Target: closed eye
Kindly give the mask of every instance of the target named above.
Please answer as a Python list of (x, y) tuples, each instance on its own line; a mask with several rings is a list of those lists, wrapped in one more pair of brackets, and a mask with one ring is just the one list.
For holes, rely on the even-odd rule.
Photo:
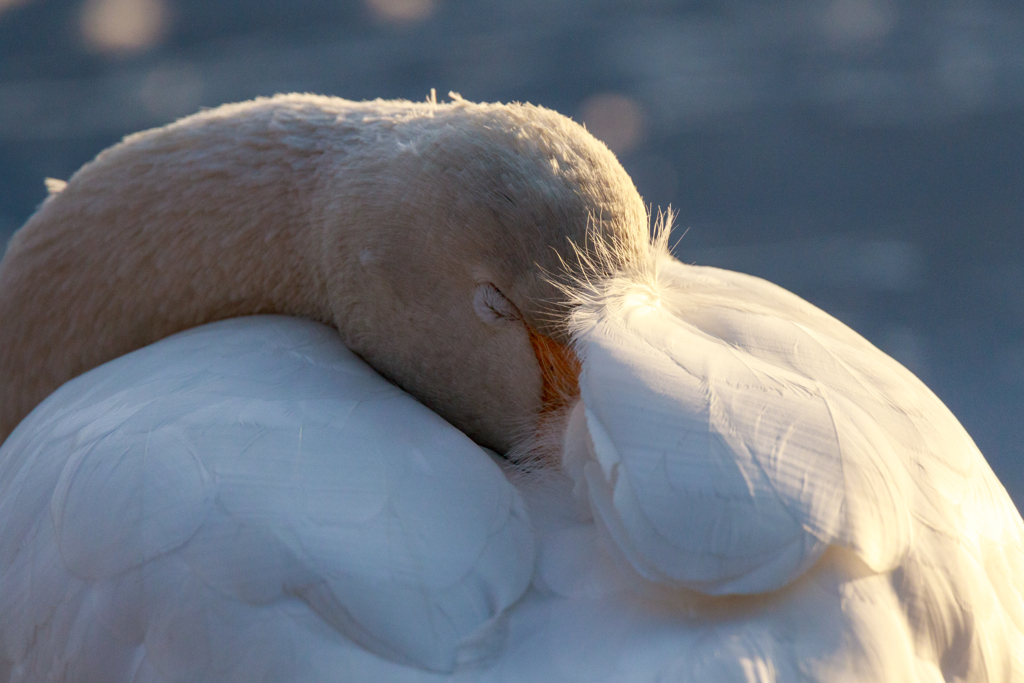
[(492, 325), (498, 325), (522, 321), (522, 315), (516, 306), (510, 301), (491, 283), (487, 282), (478, 285), (474, 293), (474, 310), (479, 318), (486, 323)]

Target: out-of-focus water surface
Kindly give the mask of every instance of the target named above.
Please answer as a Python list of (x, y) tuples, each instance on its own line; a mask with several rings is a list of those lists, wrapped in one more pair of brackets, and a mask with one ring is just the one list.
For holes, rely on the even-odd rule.
[(287, 91), (309, 91), (351, 98), (424, 98), (431, 88), (476, 100), (531, 101), (574, 116), (618, 153), (648, 203), (678, 211), (680, 259), (758, 274), (791, 289), (845, 321), (921, 376), (964, 423), (1020, 506), (1024, 501), (1024, 446), (1018, 431), (1024, 416), (1024, 4), (1017, 0), (690, 0), (116, 0), (0, 0), (0, 243), (23, 222), (45, 195), (43, 177), (64, 178), (124, 134), (170, 121), (204, 107)]

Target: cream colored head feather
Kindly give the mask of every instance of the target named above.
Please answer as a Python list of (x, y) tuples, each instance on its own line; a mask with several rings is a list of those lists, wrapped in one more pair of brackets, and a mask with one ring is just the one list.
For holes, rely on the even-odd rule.
[(310, 317), (336, 326), (344, 342), (381, 372), (484, 445), (506, 452), (564, 388), (564, 336), (553, 319), (570, 301), (555, 283), (566, 262), (580, 263), (572, 245), (613, 244), (619, 261), (643, 260), (648, 249), (647, 216), (640, 196), (612, 153), (577, 124), (555, 112), (531, 105), (386, 101), (358, 102), (308, 95), (285, 95), (211, 109), (162, 128), (131, 135), (79, 170), (13, 237), (0, 271), (0, 439), (59, 384), (99, 364), (188, 327), (231, 316), (273, 312)]

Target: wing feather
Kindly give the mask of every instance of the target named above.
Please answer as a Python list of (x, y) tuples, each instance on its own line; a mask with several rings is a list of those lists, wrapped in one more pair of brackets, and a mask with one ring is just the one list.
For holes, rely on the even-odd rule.
[(831, 544), (848, 548), (876, 572), (890, 571), (902, 563), (922, 526), (965, 541), (978, 530), (998, 547), (1021, 547), (1021, 519), (968, 435), (940, 401), (915, 376), (844, 325), (790, 293), (760, 279), (719, 269), (685, 266), (665, 256), (653, 283), (626, 277), (606, 284), (605, 292), (587, 299), (574, 316), (573, 333), (582, 362), (580, 382), (592, 463), (581, 466), (594, 512), (633, 566), (645, 578), (710, 594), (751, 593), (780, 589), (802, 574)]
[(166, 680), (254, 680), (275, 669), (295, 681), (296, 658), (310, 642), (318, 642), (340, 662), (365, 660), (357, 645), (396, 662), (447, 672), (493, 654), (502, 644), (502, 614), (526, 590), (532, 571), (532, 532), (522, 499), (489, 457), (467, 437), (381, 377), (340, 344), (333, 330), (309, 322), (269, 316), (220, 322), (178, 335), (89, 372), (56, 392), (20, 425), (0, 450), (0, 595), (2, 660), (35, 663), (16, 680), (62, 674), (65, 680), (127, 681), (159, 672)]

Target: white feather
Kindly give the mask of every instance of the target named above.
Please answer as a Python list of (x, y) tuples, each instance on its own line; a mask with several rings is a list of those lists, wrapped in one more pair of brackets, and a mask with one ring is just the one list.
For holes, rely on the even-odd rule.
[(293, 658), (318, 640), (333, 641), (333, 659), (343, 661), (356, 644), (389, 660), (445, 672), (489, 656), (503, 644), (502, 612), (526, 590), (532, 568), (532, 538), (523, 502), (498, 469), (472, 441), (378, 375), (339, 343), (333, 329), (290, 318), (259, 317), (230, 320), (185, 332), (109, 363), (63, 386), (18, 427), (0, 451), (0, 598), (2, 658), (27, 672), (10, 680), (130, 680), (139, 666), (151, 667), (168, 679), (219, 680), (242, 671), (291, 671)]
[(1012, 670), (1021, 676), (1024, 525), (1012, 502), (965, 431), (942, 403), (911, 373), (836, 320), (784, 290), (757, 278), (716, 269), (685, 266), (665, 255), (645, 277), (622, 276), (583, 296), (571, 323), (582, 363), (581, 396), (567, 431), (566, 467), (622, 561), (648, 582), (714, 596), (788, 590), (833, 547), (848, 552), (879, 587), (893, 601), (893, 619), (876, 612), (867, 618), (871, 628), (894, 628), (918, 659), (945, 668), (954, 660), (971, 681)]
[(225, 321), (186, 332), (107, 364), (65, 385), (19, 425), (0, 453), (0, 681), (162, 681), (629, 682), (1018, 680), (1024, 673), (1022, 519), (961, 426), (915, 377), (837, 321), (771, 284), (735, 273), (682, 265), (666, 257), (647, 276), (623, 275), (606, 282), (577, 309), (571, 325), (582, 364), (581, 393), (565, 432), (565, 472), (508, 480), (480, 447), (382, 378), (341, 345), (333, 331), (310, 322), (268, 316)]

